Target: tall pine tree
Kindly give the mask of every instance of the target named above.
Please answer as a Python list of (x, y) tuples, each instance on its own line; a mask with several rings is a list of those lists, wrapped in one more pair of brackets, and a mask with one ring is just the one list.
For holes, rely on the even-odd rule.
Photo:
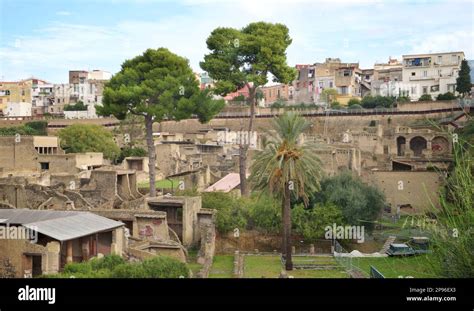
[(461, 66), (458, 77), (456, 81), (456, 91), (460, 93), (463, 97), (471, 91), (471, 90), (470, 68), (467, 60), (462, 60)]

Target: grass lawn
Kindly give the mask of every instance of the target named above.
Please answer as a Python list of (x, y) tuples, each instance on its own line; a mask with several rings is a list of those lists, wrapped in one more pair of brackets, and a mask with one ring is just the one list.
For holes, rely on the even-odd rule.
[(431, 273), (429, 263), (427, 262), (429, 259), (428, 255), (418, 255), (420, 256), (400, 257), (368, 258), (353, 258), (353, 265), (356, 265), (366, 272), (370, 274), (370, 265), (373, 266), (387, 278), (397, 278), (400, 276), (411, 276), (417, 278), (432, 278), (436, 276)]
[[(175, 190), (178, 186), (179, 180), (177, 179), (173, 179), (169, 180), (167, 179), (163, 179), (165, 180), (160, 180), (155, 182), (156, 189), (157, 188), (162, 188), (169, 189), (174, 188)], [(138, 187), (141, 188), (149, 188), (149, 181), (144, 182), (138, 183)]]
[(232, 255), (216, 255), (213, 259), (213, 263), (211, 269), (209, 273), (209, 278), (233, 278), (233, 262), (234, 256)]
[(327, 270), (295, 270), (288, 272), (288, 275), (292, 276), (295, 278), (347, 278), (350, 276), (342, 269), (329, 269)]
[(192, 262), (194, 263), (189, 263), (187, 264), (188, 268), (192, 271), (193, 275), (193, 276), (197, 276), (195, 275), (201, 270), (202, 266), (201, 264), (196, 263)]
[(244, 256), (244, 278), (278, 278), (280, 274), (281, 270), (281, 261), (279, 256)]
[[(278, 278), (282, 268), (281, 261), (279, 256), (245, 256), (244, 267), (244, 278)], [(336, 269), (314, 270), (294, 270), (288, 273), (288, 275), (298, 278), (347, 278), (348, 276), (346, 272), (343, 269), (340, 268)], [(332, 266), (338, 266), (333, 257), (297, 256), (292, 258), (295, 264), (318, 264)]]

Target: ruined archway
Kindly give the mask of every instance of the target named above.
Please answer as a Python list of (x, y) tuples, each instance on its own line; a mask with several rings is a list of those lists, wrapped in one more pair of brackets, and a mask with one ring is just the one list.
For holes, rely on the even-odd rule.
[(422, 156), (423, 152), (423, 150), (427, 149), (427, 140), (424, 138), (420, 136), (416, 136), (410, 140), (410, 148), (413, 152), (414, 156), (418, 156), (416, 157)]
[(397, 143), (397, 155), (399, 156), (403, 156), (405, 155), (405, 151), (406, 141), (405, 137), (401, 136), (399, 136), (396, 141)]
[(445, 137), (439, 136), (432, 138), (431, 144), (432, 152), (434, 155), (438, 155), (445, 154), (448, 152), (449, 152), (449, 144), (448, 140)]

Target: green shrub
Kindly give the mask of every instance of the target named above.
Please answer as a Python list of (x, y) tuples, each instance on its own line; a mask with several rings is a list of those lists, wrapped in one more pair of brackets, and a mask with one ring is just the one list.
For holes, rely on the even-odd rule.
[(104, 269), (112, 270), (117, 266), (125, 263), (125, 260), (121, 257), (117, 255), (108, 255), (101, 258), (99, 259), (95, 258), (91, 260), (90, 259), (90, 264), (93, 270), (97, 270)]
[(72, 274), (76, 273), (83, 274), (90, 274), (92, 271), (92, 266), (90, 262), (82, 262), (80, 263), (70, 263), (66, 264), (64, 268), (63, 273), (68, 274)]
[(189, 270), (185, 263), (183, 263), (173, 258), (163, 256), (153, 257), (154, 258), (147, 259), (142, 262), (142, 266), (145, 273), (148, 278), (170, 278), (189, 277)]
[(348, 106), (350, 107), (354, 105), (360, 105), (361, 103), (361, 101), (359, 99), (355, 98), (351, 98), (348, 102)]
[(111, 275), (112, 278), (146, 278), (147, 276), (145, 271), (141, 263), (125, 263), (117, 266), (112, 270)]
[(449, 92), (443, 94), (439, 94), (436, 99), (437, 100), (452, 100), (456, 99), (456, 97), (453, 93)]
[(417, 100), (420, 101), (431, 101), (433, 100), (431, 95), (429, 94), (424, 94)]
[(363, 97), (361, 103), (362, 107), (369, 109), (372, 109), (377, 107), (390, 108), (395, 106), (395, 97), (383, 96), (379, 96), (381, 95), (375, 96), (376, 97), (369, 95)]
[(379, 216), (383, 209), (385, 204), (385, 198), (383, 194), (379, 189), (364, 183), (360, 178), (352, 176), (350, 172), (344, 172), (336, 176), (324, 178), (321, 182), (321, 192), (311, 194), (311, 205), (317, 203), (331, 203), (341, 209), (344, 222), (350, 225), (364, 225), (367, 231), (371, 231), (373, 227), (373, 221)]
[(85, 111), (87, 110), (87, 106), (81, 101), (79, 101), (75, 104), (69, 104), (64, 106), (63, 110), (66, 111)]
[(126, 157), (143, 157), (147, 156), (147, 151), (144, 149), (140, 147), (126, 147), (122, 149), (121, 148), (120, 154), (117, 159), (117, 163), (119, 163), (123, 161)]
[(263, 195), (260, 197), (253, 196), (247, 201), (248, 221), (248, 227), (259, 230), (264, 231), (268, 233), (279, 233), (281, 230), (281, 203), (272, 198), (267, 195)]
[(33, 122), (28, 122), (24, 125), (34, 130), (35, 132), (34, 136), (35, 135), (39, 135), (43, 136), (47, 135), (47, 128), (48, 122), (46, 121), (31, 121)]
[(239, 228), (242, 229), (246, 227), (247, 221), (245, 214), (245, 206), (242, 201), (228, 194), (220, 192), (210, 192), (202, 194), (202, 207), (204, 208), (217, 209), (216, 229), (221, 233), (226, 233), (231, 231), (235, 228)]
[(305, 240), (312, 241), (324, 237), (326, 227), (334, 224), (343, 225), (343, 216), (341, 210), (333, 204), (329, 203), (325, 204), (320, 204), (316, 205), (311, 208), (305, 208), (303, 204), (298, 204), (292, 211), (292, 223), (296, 232), (302, 235)]

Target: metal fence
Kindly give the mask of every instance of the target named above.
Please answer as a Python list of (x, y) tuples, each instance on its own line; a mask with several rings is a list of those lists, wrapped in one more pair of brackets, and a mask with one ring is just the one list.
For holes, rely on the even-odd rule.
[(359, 261), (359, 257), (354, 257), (347, 251), (342, 247), (338, 241), (334, 241), (334, 257), (337, 263), (344, 268), (347, 272), (353, 276), (363, 277), (367, 278), (371, 276), (365, 271), (360, 268)]

